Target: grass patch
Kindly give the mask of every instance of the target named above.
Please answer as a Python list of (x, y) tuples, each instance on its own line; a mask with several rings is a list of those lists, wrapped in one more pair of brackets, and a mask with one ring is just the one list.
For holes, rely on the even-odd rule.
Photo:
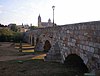
[(34, 49), (30, 49), (32, 50), (22, 50), (22, 52), (34, 52)]
[(46, 54), (40, 54), (42, 55), (38, 55), (32, 58), (33, 59), (44, 59), (44, 56), (46, 56)]
[[(22, 43), (22, 46), (25, 47), (30, 47), (31, 45), (27, 43)], [(19, 47), (20, 45), (20, 43), (15, 43), (15, 46)]]
[[(33, 48), (34, 50), (34, 46), (29, 46), (25, 47), (27, 46), (22, 46), (23, 49)], [(16, 49), (19, 49), (19, 46), (15, 46)]]

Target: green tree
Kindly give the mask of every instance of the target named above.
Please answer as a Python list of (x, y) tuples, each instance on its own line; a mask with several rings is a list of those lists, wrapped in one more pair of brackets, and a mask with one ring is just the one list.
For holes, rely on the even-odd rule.
[(33, 30), (39, 27), (35, 26), (30, 26), (30, 30)]
[(8, 36), (13, 35), (13, 32), (11, 30), (3, 28), (3, 29), (0, 30), (0, 35), (3, 35)]
[(16, 24), (9, 24), (11, 30), (15, 32), (17, 32), (18, 29), (17, 28)]
[(19, 32), (14, 32), (13, 39), (14, 42), (19, 42), (23, 40), (23, 33)]
[(0, 30), (0, 41), (7, 41), (11, 40), (11, 38), (13, 35), (13, 31), (12, 31), (8, 29), (3, 28), (3, 29)]
[(19, 32), (15, 32), (9, 29), (7, 29), (3, 28), (5, 29), (0, 29), (0, 41), (2, 42), (6, 41), (10, 42), (11, 41), (15, 42), (19, 42), (23, 40), (23, 33)]

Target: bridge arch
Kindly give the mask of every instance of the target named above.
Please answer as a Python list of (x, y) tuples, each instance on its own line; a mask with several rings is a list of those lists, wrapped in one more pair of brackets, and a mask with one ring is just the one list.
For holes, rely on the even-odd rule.
[(46, 40), (43, 47), (44, 51), (44, 52), (48, 52), (49, 51), (51, 47), (51, 42), (50, 44), (49, 40)]
[(79, 71), (85, 73), (90, 71), (88, 69), (81, 57), (76, 54), (69, 54), (65, 59), (64, 64), (65, 64), (67, 68), (73, 68), (79, 70)]

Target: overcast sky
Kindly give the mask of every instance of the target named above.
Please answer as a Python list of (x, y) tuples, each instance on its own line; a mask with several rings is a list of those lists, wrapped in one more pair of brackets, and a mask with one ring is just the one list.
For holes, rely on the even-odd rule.
[(52, 9), (52, 5), (56, 6), (55, 7), (55, 23), (59, 25), (69, 24), (83, 22), (93, 21), (97, 21), (100, 20), (100, 0), (0, 0), (0, 23), (5, 24), (13, 23), (20, 24), (30, 24), (32, 23), (33, 25), (37, 25), (37, 19), (39, 14), (41, 15), (42, 19), (43, 22), (47, 22), (49, 18), (50, 18), (52, 22), (52, 14), (53, 10)]

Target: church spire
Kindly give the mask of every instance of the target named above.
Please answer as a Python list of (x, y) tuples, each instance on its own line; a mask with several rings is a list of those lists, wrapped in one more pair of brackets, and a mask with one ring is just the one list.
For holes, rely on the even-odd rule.
[(41, 18), (40, 13), (38, 17), (38, 22), (41, 22)]
[(51, 22), (51, 19), (49, 17), (48, 22), (52, 23)]
[(39, 13), (38, 20), (38, 27), (42, 26), (41, 25), (41, 17)]

